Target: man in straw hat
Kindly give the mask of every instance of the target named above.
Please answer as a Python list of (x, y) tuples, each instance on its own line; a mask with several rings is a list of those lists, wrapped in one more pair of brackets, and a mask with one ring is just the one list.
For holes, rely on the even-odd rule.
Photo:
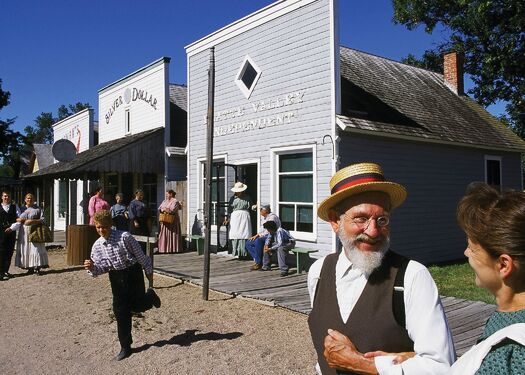
[[(397, 183), (386, 181), (380, 166), (373, 163), (359, 163), (339, 170), (330, 181), (331, 195), (322, 202), (318, 209), (318, 217), (330, 223), (343, 245), (343, 251), (339, 254), (331, 254), (313, 264), (308, 275), (308, 285), (312, 306), (308, 321), (314, 346), (318, 356), (317, 372), (324, 375), (344, 373), (357, 374), (446, 374), (455, 357), (453, 344), (436, 286), (427, 269), (417, 262), (409, 260), (389, 250), (391, 211), (402, 204), (407, 195), (405, 188)], [(409, 359), (400, 364), (396, 364), (403, 357)], [(396, 356), (390, 356), (386, 353), (400, 353)]]

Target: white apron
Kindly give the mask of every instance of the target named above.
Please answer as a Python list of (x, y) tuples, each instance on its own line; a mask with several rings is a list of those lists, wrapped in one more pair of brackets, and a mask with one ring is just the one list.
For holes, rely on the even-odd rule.
[(251, 221), (249, 212), (246, 210), (236, 210), (231, 213), (230, 222), (229, 239), (249, 239), (251, 236)]

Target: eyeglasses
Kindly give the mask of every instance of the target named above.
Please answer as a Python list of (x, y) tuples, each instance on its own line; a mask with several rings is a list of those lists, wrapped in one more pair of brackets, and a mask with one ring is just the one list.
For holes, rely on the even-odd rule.
[[(348, 217), (356, 226), (360, 229), (366, 230), (369, 226), (371, 221), (374, 220), (376, 221), (376, 225), (381, 228), (387, 227), (389, 224), (390, 219), (389, 216), (368, 217), (362, 216), (358, 216), (356, 217)], [(346, 219), (347, 215), (348, 214), (344, 214), (343, 215)]]

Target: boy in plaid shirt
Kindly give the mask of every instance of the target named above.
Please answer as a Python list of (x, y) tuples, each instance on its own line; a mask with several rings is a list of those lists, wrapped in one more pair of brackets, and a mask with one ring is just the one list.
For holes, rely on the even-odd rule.
[(151, 260), (142, 250), (141, 246), (130, 233), (112, 229), (112, 222), (111, 213), (107, 210), (102, 210), (95, 213), (94, 218), (95, 227), (100, 237), (93, 245), (90, 259), (84, 261), (84, 268), (94, 277), (105, 273), (109, 274), (113, 298), (113, 309), (117, 323), (118, 338), (122, 349), (115, 359), (119, 361), (130, 356), (132, 352), (131, 348), (132, 340), (131, 330), (132, 326), (132, 312), (143, 312), (150, 309), (154, 306), (158, 308), (161, 304), (160, 299), (151, 287), (146, 293), (142, 268), (144, 270), (150, 286), (153, 282), (153, 270)]

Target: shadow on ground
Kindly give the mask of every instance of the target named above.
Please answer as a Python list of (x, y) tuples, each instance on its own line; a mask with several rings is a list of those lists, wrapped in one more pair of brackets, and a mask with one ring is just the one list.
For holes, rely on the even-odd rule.
[(197, 334), (198, 330), (186, 330), (186, 332), (179, 335), (174, 336), (168, 340), (160, 340), (154, 343), (150, 344), (146, 344), (136, 348), (135, 347), (133, 351), (138, 353), (139, 352), (147, 350), (153, 346), (158, 347), (162, 347), (168, 345), (190, 346), (192, 343), (200, 341), (207, 341), (230, 340), (236, 339), (242, 336), (244, 334), (240, 332), (220, 333), (216, 332), (198, 333)]

